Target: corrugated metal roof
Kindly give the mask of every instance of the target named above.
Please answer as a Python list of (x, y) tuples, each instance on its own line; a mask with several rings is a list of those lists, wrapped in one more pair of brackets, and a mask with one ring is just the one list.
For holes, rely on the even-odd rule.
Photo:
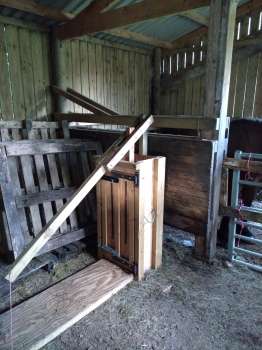
[[(185, 17), (170, 15), (133, 24), (126, 27), (126, 29), (146, 35), (154, 37), (161, 40), (172, 41), (202, 26), (198, 23), (197, 23), (192, 20)], [(35, 0), (35, 1), (44, 5), (60, 9), (75, 14), (77, 14), (92, 3), (93, 0)], [(1, 15), (32, 22), (40, 24), (44, 23), (50, 25), (54, 24), (54, 22), (42, 17), (8, 8), (0, 6), (0, 13)], [(95, 37), (123, 44), (146, 48), (150, 48), (150, 46), (138, 43), (132, 40), (128, 40), (104, 33), (97, 33)], [(141, 0), (115, 0), (113, 3), (112, 9), (129, 5), (134, 3), (141, 2)], [(209, 14), (209, 7), (197, 8), (197, 12), (203, 16), (208, 18)], [(241, 0), (241, 4), (246, 2), (249, 0)]]

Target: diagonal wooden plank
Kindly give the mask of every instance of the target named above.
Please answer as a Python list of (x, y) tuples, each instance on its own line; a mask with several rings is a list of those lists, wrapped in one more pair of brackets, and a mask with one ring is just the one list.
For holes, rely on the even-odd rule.
[(150, 116), (139, 123), (131, 134), (127, 138), (125, 134), (118, 139), (104, 154), (96, 168), (84, 182), (71, 198), (57, 213), (29, 245), (16, 261), (6, 277), (10, 282), (14, 282), (19, 275), (38, 252), (53, 235), (61, 225), (70, 215), (103, 176), (107, 171), (111, 171), (128, 152), (145, 132), (147, 131), (154, 121), (153, 116)]
[(68, 92), (73, 95), (74, 95), (79, 98), (86, 102), (88, 105), (89, 103), (91, 107), (96, 108), (96, 112), (99, 113), (104, 113), (107, 115), (117, 115), (118, 113), (112, 110), (85, 96), (70, 88), (67, 88), (67, 92)]

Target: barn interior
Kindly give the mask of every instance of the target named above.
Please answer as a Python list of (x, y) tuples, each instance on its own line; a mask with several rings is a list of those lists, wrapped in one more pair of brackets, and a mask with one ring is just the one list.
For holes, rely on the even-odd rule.
[(262, 273), (262, 206), (261, 202), (262, 170), (262, 0), (22, 0), (0, 0), (0, 204), (0, 349), (215, 349), (261, 349)]

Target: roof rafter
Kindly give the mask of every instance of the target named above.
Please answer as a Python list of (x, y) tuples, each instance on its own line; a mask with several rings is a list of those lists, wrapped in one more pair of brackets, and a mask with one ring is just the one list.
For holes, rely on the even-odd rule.
[(73, 15), (62, 11), (53, 7), (40, 4), (32, 0), (0, 0), (0, 6), (8, 7), (14, 9), (34, 14), (39, 16), (46, 17), (55, 21), (62, 22), (68, 21), (69, 20), (73, 18)]
[(180, 14), (180, 16), (187, 18), (195, 22), (204, 26), (208, 26), (208, 21), (209, 21), (208, 17), (204, 16), (200, 14), (195, 10), (191, 10)]
[(69, 22), (56, 28), (57, 37), (61, 39), (67, 39), (102, 31), (106, 31), (112, 29), (125, 26), (134, 23), (171, 14), (175, 15), (186, 11), (205, 6), (210, 5), (210, 0), (176, 0), (178, 1), (170, 0), (145, 0), (142, 2), (136, 3), (132, 5), (123, 7), (98, 14), (88, 15), (81, 15), (81, 13), (75, 18)]
[[(191, 45), (196, 40), (197, 40), (207, 34), (208, 30), (208, 28), (204, 26), (201, 27), (179, 38), (172, 42), (174, 47), (172, 48), (177, 49)], [(260, 9), (262, 9), (262, 5), (261, 0), (252, 0), (238, 7), (237, 12), (237, 18), (247, 15), (250, 13)]]

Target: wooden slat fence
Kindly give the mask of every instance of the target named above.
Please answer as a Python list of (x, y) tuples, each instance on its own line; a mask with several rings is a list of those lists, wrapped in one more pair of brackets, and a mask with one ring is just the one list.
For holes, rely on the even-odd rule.
[[(237, 19), (236, 27), (234, 52), (231, 81), (228, 114), (233, 117), (262, 117), (262, 55), (261, 51), (262, 43), (262, 11), (256, 11), (256, 12)], [(192, 42), (192, 46), (168, 54), (164, 52), (161, 63), (161, 82), (162, 86), (161, 109), (161, 114), (175, 114), (196, 115), (203, 114), (204, 110), (205, 90), (206, 37), (205, 35)], [(261, 46), (257, 50), (244, 48), (243, 43), (245, 39), (255, 39), (257, 44)]]

